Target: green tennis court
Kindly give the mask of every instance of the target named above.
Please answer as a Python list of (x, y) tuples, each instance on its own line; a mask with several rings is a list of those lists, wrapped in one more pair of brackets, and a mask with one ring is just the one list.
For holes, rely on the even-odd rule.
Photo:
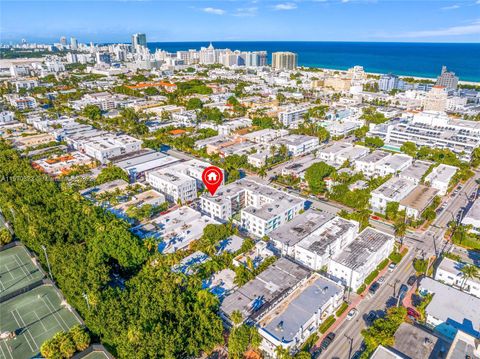
[(0, 309), (0, 332), (16, 332), (16, 339), (0, 339), (0, 359), (26, 359), (38, 355), (40, 347), (44, 341), (52, 337), (59, 331), (66, 331), (71, 327), (80, 323), (77, 317), (69, 309), (67, 304), (62, 302), (62, 300), (55, 288), (48, 285), (44, 285), (33, 289), (26, 293), (17, 296), (1, 304)]
[(4, 296), (44, 278), (44, 276), (37, 265), (33, 261), (25, 247), (21, 246), (16, 246), (0, 252), (0, 298)]
[(83, 357), (83, 359), (108, 359), (109, 357), (102, 351), (95, 351), (91, 353), (90, 353)]

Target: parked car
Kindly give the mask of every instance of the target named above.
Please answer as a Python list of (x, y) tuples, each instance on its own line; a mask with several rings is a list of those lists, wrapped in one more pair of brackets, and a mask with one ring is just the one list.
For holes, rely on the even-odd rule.
[(386, 308), (389, 309), (387, 308), (395, 307), (397, 304), (397, 298), (396, 298), (392, 296), (392, 297), (389, 298), (386, 303)]
[(362, 352), (358, 350), (358, 351), (355, 352), (351, 357), (351, 359), (359, 359), (361, 357), (362, 353)]
[(385, 279), (385, 276), (382, 276), (376, 281), (381, 284), (384, 283)]
[(332, 340), (327, 337), (321, 342), (321, 346), (322, 350), (326, 350), (332, 342)]
[(403, 283), (400, 287), (399, 292), (399, 294), (405, 294), (408, 290), (408, 286), (404, 284)]
[(388, 271), (391, 272), (396, 268), (396, 264), (395, 263), (391, 263), (388, 268)]
[(407, 312), (408, 316), (413, 317), (415, 319), (420, 319), (421, 316), (420, 315), (417, 311), (410, 307), (408, 309), (407, 307)]
[(411, 286), (415, 284), (417, 277), (415, 275), (411, 275), (413, 276), (410, 276), (407, 282), (407, 284)]
[(369, 291), (372, 295), (374, 295), (380, 286), (381, 285), (377, 282), (375, 282), (370, 286)]
[(312, 356), (311, 354), (312, 359), (316, 359), (320, 357), (320, 355), (322, 352), (322, 348), (317, 348), (312, 354)]
[(373, 324), (373, 323), (377, 318), (377, 316), (375, 312), (374, 311), (370, 311), (365, 319), (366, 323), (369, 324)]
[(346, 317), (347, 320), (351, 320), (352, 319), (357, 315), (358, 311), (356, 308), (352, 308), (348, 313)]

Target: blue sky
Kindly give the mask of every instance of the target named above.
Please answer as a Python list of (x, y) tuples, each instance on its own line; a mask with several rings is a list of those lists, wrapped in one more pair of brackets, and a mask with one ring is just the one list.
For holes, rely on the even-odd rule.
[(288, 0), (284, 1), (264, 0), (236, 1), (232, 0), (216, 1), (197, 0), (193, 1), (165, 1), (161, 0), (139, 1), (24, 1), (20, 0), (10, 1), (0, 0), (0, 42), (17, 41), (25, 37), (29, 42), (38, 41), (57, 42), (60, 36), (73, 36), (84, 42), (129, 42), (131, 33), (146, 32), (148, 41), (246, 41), (250, 40), (361, 41), (453, 42), (480, 42), (480, 0), (443, 1), (427, 0)]

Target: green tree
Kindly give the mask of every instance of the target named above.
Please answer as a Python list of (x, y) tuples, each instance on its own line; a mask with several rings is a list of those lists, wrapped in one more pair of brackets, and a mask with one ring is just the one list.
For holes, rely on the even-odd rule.
[(83, 115), (93, 121), (98, 121), (102, 119), (102, 112), (100, 108), (98, 106), (94, 105), (87, 105), (83, 110)]
[(7, 228), (3, 228), (1, 229), (0, 230), (0, 245), (2, 246), (9, 243), (13, 240), (13, 238), (10, 232)]
[(124, 180), (128, 182), (129, 180), (128, 175), (120, 168), (112, 164), (108, 164), (107, 167), (103, 168), (98, 176), (97, 175), (96, 182), (97, 184), (101, 184), (115, 180), (120, 179)]
[(366, 146), (372, 148), (379, 148), (384, 146), (384, 142), (381, 138), (377, 137), (365, 137), (365, 139), (364, 141)]
[(200, 109), (203, 107), (203, 102), (198, 98), (190, 98), (188, 101), (186, 106), (187, 110), (191, 110)]
[(257, 349), (261, 342), (261, 337), (256, 328), (251, 327), (244, 324), (238, 327), (235, 327), (231, 330), (228, 342), (228, 347), (229, 357), (234, 358), (243, 358), (243, 354), (248, 350), (252, 348)]
[(400, 150), (404, 153), (413, 157), (416, 157), (417, 153), (417, 147), (415, 143), (411, 142), (406, 142), (401, 146)]
[(323, 162), (318, 162), (313, 164), (306, 170), (305, 175), (305, 179), (307, 182), (312, 193), (316, 194), (324, 192), (326, 188), (325, 184), (324, 179), (334, 173), (335, 169), (331, 166), (330, 166)]
[(399, 207), (399, 203), (397, 202), (388, 202), (386, 206), (385, 215), (387, 219), (392, 220), (396, 219), (396, 218), (398, 214)]
[(465, 286), (468, 279), (480, 279), (480, 271), (478, 267), (474, 265), (466, 264), (468, 265), (464, 265), (461, 269), (462, 275), (463, 273), (463, 279), (461, 287), (463, 289)]
[(82, 327), (79, 325), (77, 325), (71, 328), (70, 328), (69, 332), (72, 338), (72, 339), (75, 344), (76, 350), (80, 352), (86, 350), (89, 346), (91, 341), (90, 336), (86, 330)]

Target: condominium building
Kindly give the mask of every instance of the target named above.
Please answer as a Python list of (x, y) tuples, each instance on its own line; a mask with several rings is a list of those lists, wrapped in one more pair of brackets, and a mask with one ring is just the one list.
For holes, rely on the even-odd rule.
[(387, 160), (392, 156), (390, 153), (383, 151), (377, 150), (363, 157), (359, 158), (354, 161), (354, 167), (356, 172), (362, 172), (365, 176), (370, 177), (375, 176), (377, 172), (377, 167), (383, 163)]
[(224, 222), (240, 212), (239, 225), (257, 237), (262, 237), (297, 216), (304, 207), (304, 200), (290, 195), (266, 185), (262, 185), (247, 179), (241, 179), (241, 180), (220, 188), (213, 196), (206, 194), (202, 195), (201, 200), (201, 204), (202, 210), (211, 216)]
[(439, 191), (437, 189), (422, 185), (418, 185), (405, 197), (399, 201), (399, 210), (405, 210), (406, 216), (414, 219), (418, 219), (421, 215), (433, 202)]
[(378, 265), (382, 261), (390, 254), (394, 247), (395, 240), (393, 236), (379, 231), (373, 228), (367, 227), (338, 255), (330, 260), (330, 264), (328, 269), (328, 273), (341, 280), (344, 285), (356, 290), (362, 285), (365, 279)]
[(307, 113), (310, 106), (306, 105), (300, 106), (290, 106), (282, 110), (278, 114), (278, 120), (286, 127), (293, 128), (297, 128), (300, 123), (304, 122), (303, 115)]
[(259, 333), (262, 337), (260, 348), (274, 358), (277, 352), (277, 348), (280, 347), (291, 353), (295, 353), (304, 343), (310, 336), (316, 332), (323, 321), (329, 316), (334, 314), (336, 310), (342, 302), (344, 289), (342, 286), (327, 278), (315, 272), (303, 283), (293, 291), (283, 298), (279, 298), (278, 302), (274, 305), (260, 317), (256, 325)]
[(424, 111), (445, 111), (447, 103), (448, 93), (445, 88), (445, 87), (436, 85), (427, 94), (424, 100)]
[(290, 52), (276, 52), (272, 53), (272, 67), (277, 70), (292, 70), (296, 69), (297, 66), (298, 56), (296, 53)]
[(314, 136), (300, 135), (293, 134), (291, 135), (285, 136), (275, 141), (275, 145), (284, 145), (288, 148), (288, 153), (292, 156), (301, 156), (312, 152), (317, 149), (319, 145), (319, 141), (318, 137)]
[(446, 66), (442, 66), (442, 69), (441, 74), (437, 79), (436, 85), (442, 86), (449, 90), (456, 90), (458, 85), (458, 81), (459, 79), (455, 74), (454, 72), (448, 71)]
[(154, 188), (164, 194), (167, 200), (171, 202), (176, 202), (179, 200), (183, 202), (188, 202), (194, 200), (197, 196), (197, 187), (195, 179), (182, 173), (175, 172), (168, 168), (164, 168), (156, 171), (147, 172), (146, 177), (146, 181)]
[(327, 268), (332, 257), (339, 255), (344, 248), (351, 243), (358, 234), (359, 230), (359, 226), (358, 222), (346, 220), (340, 217), (336, 217), (331, 220), (304, 238), (295, 245), (295, 251), (294, 256), (296, 261), (314, 270), (320, 270), (323, 268)]

